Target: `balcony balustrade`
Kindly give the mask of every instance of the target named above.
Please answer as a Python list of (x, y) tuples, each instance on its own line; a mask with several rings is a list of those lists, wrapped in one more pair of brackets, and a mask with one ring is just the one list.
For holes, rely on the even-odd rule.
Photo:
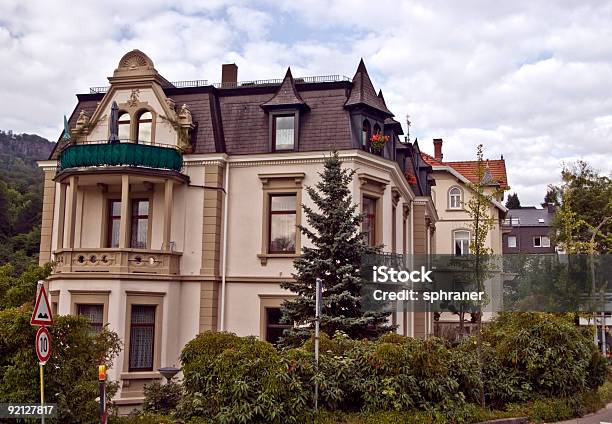
[(55, 263), (54, 274), (58, 274), (70, 272), (81, 272), (147, 274), (178, 275), (179, 271), (181, 252), (126, 248), (122, 249), (112, 248), (70, 248), (55, 250)]
[(59, 167), (60, 171), (70, 168), (114, 166), (130, 166), (172, 170), (180, 172), (182, 168), (182, 156), (180, 150), (174, 146), (124, 140), (112, 143), (106, 141), (99, 141), (71, 144), (62, 150), (59, 157)]

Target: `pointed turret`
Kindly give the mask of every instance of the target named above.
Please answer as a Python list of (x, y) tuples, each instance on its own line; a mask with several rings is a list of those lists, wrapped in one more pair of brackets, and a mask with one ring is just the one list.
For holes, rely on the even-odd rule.
[(278, 90), (271, 99), (261, 105), (261, 107), (265, 110), (288, 107), (309, 108), (296, 89), (294, 80), (292, 76), (290, 67), (289, 67), (281, 84)]
[(363, 59), (361, 59), (354, 77), (353, 78), (353, 87), (345, 106), (348, 108), (361, 105), (370, 107), (377, 110), (390, 117), (394, 116), (387, 108), (384, 102), (377, 94), (366, 69)]

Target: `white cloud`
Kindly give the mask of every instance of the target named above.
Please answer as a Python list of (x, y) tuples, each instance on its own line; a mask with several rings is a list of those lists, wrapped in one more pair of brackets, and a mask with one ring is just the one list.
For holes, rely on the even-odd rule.
[(407, 113), (411, 116), (413, 135), (418, 135), (422, 149), (432, 152), (431, 138), (443, 137), (446, 160), (473, 159), (476, 144), (483, 143), (490, 158), (506, 157), (510, 186), (518, 192), (523, 204), (538, 204), (548, 184), (558, 180), (562, 163), (584, 157), (605, 173), (612, 170), (612, 1), (516, 1), (491, 4), (489, 0), (443, 1), (306, 0), (299, 2), (220, 0), (211, 1), (171, 0), (86, 2), (46, 2), (6, 0), (0, 3), (0, 128), (37, 133), (55, 139), (62, 124), (62, 115), (72, 112), (76, 92), (86, 92), (89, 86), (104, 85), (120, 57), (131, 48), (139, 48), (151, 56), (160, 72), (170, 80), (193, 79), (219, 80), (221, 62), (237, 62), (241, 79), (280, 78), (289, 64), (296, 75), (339, 74), (352, 75), (362, 55), (377, 88), (382, 88), (390, 108), (403, 123)]

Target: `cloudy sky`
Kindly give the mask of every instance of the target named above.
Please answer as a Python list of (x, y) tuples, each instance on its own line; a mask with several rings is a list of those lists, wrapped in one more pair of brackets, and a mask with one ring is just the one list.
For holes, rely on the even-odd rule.
[(0, 11), (0, 129), (34, 133), (56, 140), (62, 125), (62, 116), (70, 114), (76, 102), (75, 93), (86, 92), (90, 86), (105, 85), (122, 54), (137, 47), (149, 55), (162, 75), (171, 80), (208, 79), (211, 83), (220, 80), (220, 63), (235, 62), (239, 67), (239, 80), (281, 78), (289, 64), (295, 76), (338, 74), (353, 76), (360, 57), (364, 58), (376, 88), (382, 88), (389, 107), (403, 124), (410, 114), (412, 139), (417, 136), (423, 151), (433, 152), (432, 138), (443, 138), (445, 160), (473, 159), (476, 144), (482, 143), (489, 158), (505, 157), (512, 191), (517, 191), (523, 204), (540, 204), (547, 184), (557, 182), (562, 163), (583, 158), (605, 173), (612, 171), (612, 1), (434, 1), (302, 0), (297, 2), (209, 0), (139, 1), (110, 0), (95, 2), (1, 0)]

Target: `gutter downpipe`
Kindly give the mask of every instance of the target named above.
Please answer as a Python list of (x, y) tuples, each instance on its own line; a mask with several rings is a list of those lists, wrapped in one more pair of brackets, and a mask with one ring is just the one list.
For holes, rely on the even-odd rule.
[(225, 178), (224, 187), (225, 191), (223, 212), (223, 224), (222, 269), (221, 294), (220, 319), (220, 331), (225, 331), (225, 308), (226, 286), (227, 260), (228, 220), (228, 208), (229, 186), (229, 175), (230, 165), (228, 160), (226, 160)]

